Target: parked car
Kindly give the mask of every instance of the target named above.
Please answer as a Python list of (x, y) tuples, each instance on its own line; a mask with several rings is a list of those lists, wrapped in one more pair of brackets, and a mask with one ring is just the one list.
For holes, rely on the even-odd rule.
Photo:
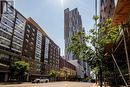
[(35, 79), (31, 82), (34, 83), (48, 83), (49, 81), (49, 79), (45, 78), (39, 78)]

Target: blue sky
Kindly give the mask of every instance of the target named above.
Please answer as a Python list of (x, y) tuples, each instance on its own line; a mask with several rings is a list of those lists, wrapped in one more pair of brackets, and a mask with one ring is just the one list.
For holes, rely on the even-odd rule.
[(15, 8), (19, 11), (26, 17), (32, 17), (43, 29), (48, 35), (61, 49), (61, 55), (64, 55), (64, 9), (69, 8), (71, 9), (78, 8), (78, 9), (80, 13), (82, 18), (83, 26), (85, 27), (86, 31), (86, 32), (91, 28), (93, 27), (94, 21), (93, 22), (92, 18), (94, 14), (94, 1), (96, 0), (15, 0)]

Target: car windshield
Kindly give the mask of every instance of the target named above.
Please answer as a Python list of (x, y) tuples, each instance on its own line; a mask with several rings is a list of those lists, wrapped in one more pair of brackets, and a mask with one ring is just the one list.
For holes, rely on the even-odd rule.
[(42, 77), (39, 78), (42, 79), (46, 79), (48, 78)]

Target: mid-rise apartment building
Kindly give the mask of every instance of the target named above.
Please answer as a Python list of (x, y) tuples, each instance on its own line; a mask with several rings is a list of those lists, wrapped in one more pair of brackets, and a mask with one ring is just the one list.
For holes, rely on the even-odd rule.
[(11, 62), (12, 61), (19, 60), (19, 58), (22, 54), (23, 41), (24, 37), (25, 27), (26, 18), (15, 9), (14, 8), (11, 4), (5, 1), (1, 1), (0, 3), (1, 5), (1, 9), (0, 26), (0, 63), (1, 63), (4, 70), (0, 69), (0, 78), (1, 78), (0, 80), (4, 79), (4, 81), (7, 81), (8, 77), (9, 71), (8, 69)]
[(52, 41), (49, 37), (45, 37), (45, 45), (44, 58), (44, 62), (45, 68), (44, 66), (45, 72), (44, 73), (45, 75), (49, 75), (50, 71), (52, 70), (59, 71), (59, 62), (60, 54), (60, 50), (59, 46), (55, 44), (53, 40)]
[(26, 25), (26, 27), (25, 31), (26, 29), (25, 36), (26, 38), (24, 39), (26, 43), (24, 45), (28, 47), (22, 48), (26, 50), (27, 54), (27, 55), (31, 55), (29, 56), (25, 56), (28, 57), (31, 62), (30, 65), (31, 65), (30, 67), (30, 71), (31, 75), (29, 76), (32, 76), (34, 78), (37, 76), (48, 76), (51, 70), (55, 70), (58, 71), (59, 69), (59, 62), (60, 50), (59, 46), (55, 44), (53, 40), (51, 40), (48, 36), (36, 22), (31, 18), (27, 19)]
[[(24, 41), (22, 55), (23, 56), (22, 60), (24, 60), (29, 63), (30, 67), (29, 74), (29, 76), (33, 78), (41, 76), (42, 72), (43, 72), (42, 65), (43, 64), (41, 60), (42, 57), (40, 57), (42, 56), (38, 57), (36, 56), (39, 55), (39, 54), (36, 53), (39, 53), (39, 51), (40, 51), (40, 54), (41, 55), (42, 39), (41, 37), (39, 38), (38, 39), (39, 35), (38, 35), (40, 31), (38, 30), (42, 30), (34, 20), (30, 17), (30, 18), (27, 19), (26, 22), (25, 30)], [(40, 36), (44, 35), (44, 31), (43, 33), (42, 31), (43, 34), (40, 34), (42, 35)], [(40, 47), (40, 50), (39, 50), (38, 49), (37, 51), (38, 47)], [(40, 42), (39, 40), (40, 38)], [(38, 43), (39, 42), (41, 43)]]
[(51, 40), (50, 42), (49, 53), (49, 58), (50, 70), (57, 70), (58, 72), (59, 68), (59, 62), (60, 54), (60, 50), (59, 46), (54, 43), (55, 42)]
[(74, 80), (75, 79), (77, 72), (76, 74), (76, 69), (75, 65), (72, 64), (65, 59), (62, 59), (64, 58), (60, 56), (59, 63), (60, 66), (59, 67), (60, 71), (59, 69), (60, 75), (59, 79), (62, 80)]
[(49, 37), (43, 30), (31, 17), (27, 19), (19, 12), (14, 8), (12, 4), (11, 4), (7, 1), (0, 1), (0, 13), (1, 11), (0, 20), (0, 81), (8, 81), (9, 79), (9, 72), (10, 74), (9, 68), (10, 64), (15, 61), (22, 60), (29, 63), (29, 65), (30, 65), (28, 74), (29, 76), (28, 81), (30, 78), (30, 80), (35, 78), (47, 75), (49, 75), (50, 70), (54, 69), (55, 70), (59, 70), (59, 62), (60, 50), (59, 46), (54, 43), (54, 41), (49, 38)]

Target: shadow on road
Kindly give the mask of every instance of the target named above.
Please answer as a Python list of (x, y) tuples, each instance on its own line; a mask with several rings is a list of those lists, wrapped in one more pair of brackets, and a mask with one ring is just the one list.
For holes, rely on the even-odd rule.
[(17, 84), (23, 84), (25, 82), (0, 82), (0, 85), (6, 85)]

